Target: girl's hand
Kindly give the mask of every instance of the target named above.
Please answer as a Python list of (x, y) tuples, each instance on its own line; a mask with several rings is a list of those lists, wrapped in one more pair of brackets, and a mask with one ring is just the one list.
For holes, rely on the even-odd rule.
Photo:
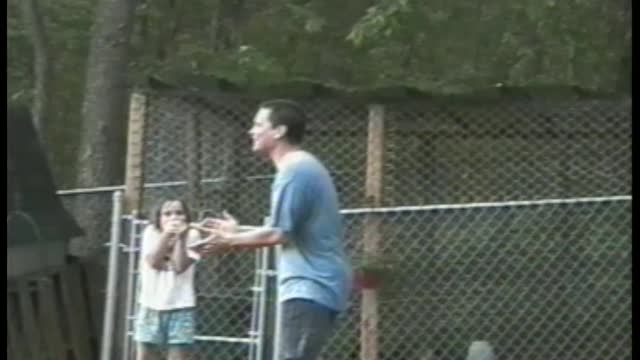
[(167, 224), (165, 231), (170, 234), (175, 235), (179, 235), (186, 231), (188, 229), (188, 225), (184, 222), (179, 220), (173, 220)]

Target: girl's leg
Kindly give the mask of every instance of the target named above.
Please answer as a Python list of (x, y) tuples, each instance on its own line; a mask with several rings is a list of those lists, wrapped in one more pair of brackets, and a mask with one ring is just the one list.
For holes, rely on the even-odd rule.
[(159, 352), (154, 349), (154, 347), (148, 344), (142, 343), (138, 343), (136, 360), (161, 360), (161, 357)]
[(136, 350), (136, 360), (159, 360), (162, 358), (159, 345), (164, 343), (162, 331), (162, 313), (154, 310), (141, 307), (139, 310), (136, 320), (135, 334), (134, 338), (137, 344)]
[(195, 360), (195, 358), (193, 352), (188, 349), (190, 348), (179, 346), (171, 346), (169, 349), (168, 356), (168, 360)]
[(194, 353), (195, 319), (195, 308), (188, 308), (186, 309), (180, 309), (171, 311), (167, 327), (168, 329), (169, 354), (168, 359), (171, 360), (190, 360), (195, 359)]

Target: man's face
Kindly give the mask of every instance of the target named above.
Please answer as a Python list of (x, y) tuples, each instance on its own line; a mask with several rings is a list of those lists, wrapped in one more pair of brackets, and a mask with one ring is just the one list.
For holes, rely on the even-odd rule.
[(270, 120), (271, 109), (260, 108), (254, 117), (252, 127), (249, 132), (252, 139), (252, 148), (253, 152), (261, 154), (268, 155), (275, 146), (281, 133), (278, 128), (274, 128)]

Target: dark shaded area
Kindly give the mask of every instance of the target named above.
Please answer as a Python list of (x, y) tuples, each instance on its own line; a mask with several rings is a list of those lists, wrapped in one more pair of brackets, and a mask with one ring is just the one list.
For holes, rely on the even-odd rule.
[(55, 182), (44, 151), (30, 117), (29, 111), (25, 108), (7, 105), (7, 245), (32, 242), (40, 238), (45, 241), (65, 241), (71, 238), (83, 235), (83, 231), (65, 208), (56, 193)]

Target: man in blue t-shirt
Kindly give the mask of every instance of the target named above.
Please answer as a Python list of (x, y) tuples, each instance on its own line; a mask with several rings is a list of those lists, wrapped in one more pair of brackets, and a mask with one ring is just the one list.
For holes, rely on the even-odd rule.
[(343, 247), (342, 224), (337, 193), (330, 174), (321, 162), (311, 154), (301, 149), (300, 145), (304, 136), (307, 117), (296, 103), (288, 100), (273, 100), (261, 104), (254, 118), (250, 134), (253, 141), (252, 148), (254, 152), (271, 160), (277, 169), (277, 174), (272, 185), (271, 196), (270, 222), (267, 226), (246, 232), (235, 232), (237, 224), (232, 217), (212, 220), (211, 225), (217, 227), (220, 232), (216, 240), (206, 247), (205, 252), (214, 252), (238, 249), (250, 249), (281, 244), (283, 248), (279, 266), (278, 279), (282, 316), (279, 350), (282, 360), (309, 360), (316, 359), (333, 330), (337, 314), (345, 310), (352, 283), (351, 268)]

